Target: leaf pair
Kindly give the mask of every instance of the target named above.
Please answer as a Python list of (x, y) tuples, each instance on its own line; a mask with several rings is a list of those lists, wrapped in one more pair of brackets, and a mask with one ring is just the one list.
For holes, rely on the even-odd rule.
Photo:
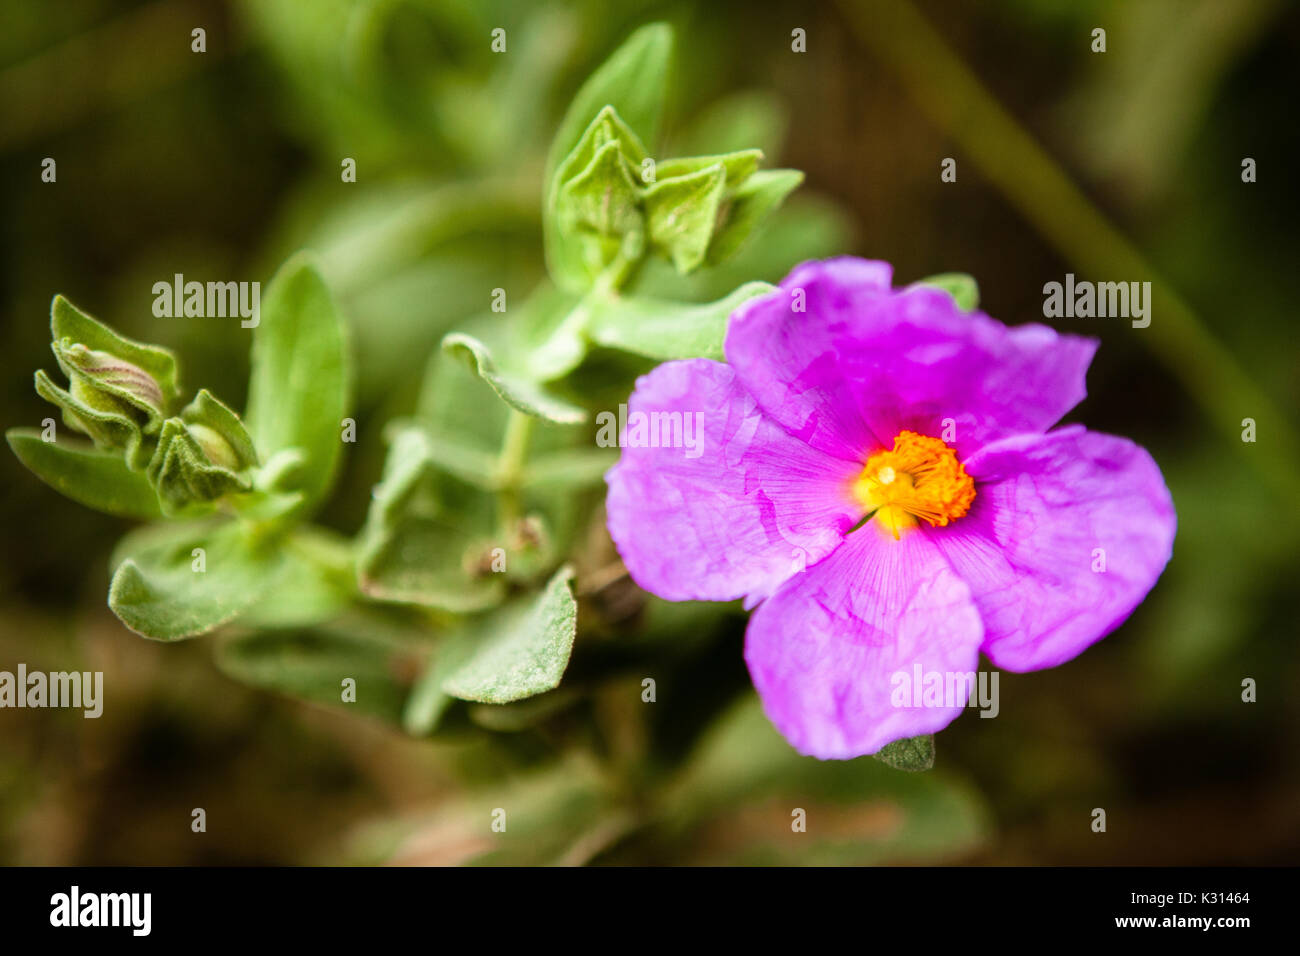
[(586, 82), (569, 107), (547, 159), (544, 231), (548, 268), (558, 288), (578, 295), (602, 284), (617, 288), (649, 250), (666, 257), (683, 275), (705, 265), (716, 265), (735, 253), (754, 229), (802, 180), (802, 174), (792, 170), (758, 171), (762, 150), (746, 149), (725, 154), (654, 161), (643, 144), (656, 141), (673, 42), (672, 31), (666, 24), (651, 24), (635, 32)]

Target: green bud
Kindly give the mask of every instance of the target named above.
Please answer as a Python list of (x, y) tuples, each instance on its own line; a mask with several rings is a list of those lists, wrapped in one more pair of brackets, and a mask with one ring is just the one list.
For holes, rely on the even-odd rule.
[(39, 395), (60, 407), (65, 425), (88, 436), (102, 449), (122, 450), (129, 469), (143, 471), (153, 454), (153, 438), (161, 432), (163, 422), (179, 395), (175, 357), (168, 350), (127, 339), (84, 313), (63, 298), (56, 295), (51, 309), (52, 351), (69, 384), (68, 390), (58, 387), (43, 370), (36, 375), (36, 389)]
[(227, 495), (251, 491), (253, 484), (250, 472), (257, 464), (257, 456), (250, 437), (237, 415), (206, 390), (201, 390), (193, 401), (184, 409), (179, 417), (167, 419), (163, 424), (156, 451), (148, 467), (148, 476), (155, 487), (165, 514), (176, 514), (199, 505), (211, 504)]

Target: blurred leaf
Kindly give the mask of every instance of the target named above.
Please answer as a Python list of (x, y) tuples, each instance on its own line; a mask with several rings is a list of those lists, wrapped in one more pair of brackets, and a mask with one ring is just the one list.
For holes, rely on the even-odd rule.
[(774, 287), (764, 282), (751, 282), (740, 287), (725, 298), (711, 303), (693, 304), (634, 297), (626, 297), (593, 303), (591, 321), (588, 332), (593, 341), (603, 346), (620, 349), (658, 360), (704, 357), (724, 361), (723, 343), (730, 314), (743, 302), (771, 291)]
[(935, 743), (933, 733), (921, 736), (894, 741), (884, 747), (873, 756), (884, 764), (898, 770), (914, 772), (933, 769), (935, 759)]
[(645, 155), (644, 146), (611, 105), (605, 107), (596, 115), (571, 153), (562, 161), (550, 180), (543, 217), (547, 264), (558, 287), (571, 292), (584, 292), (616, 257), (630, 237), (637, 237), (633, 245), (642, 245), (643, 226), (636, 172)]
[[(899, 773), (868, 757), (849, 761), (824, 761), (798, 755), (767, 721), (755, 696), (748, 694), (708, 733), (668, 792), (661, 818), (665, 830), (658, 843), (675, 839), (677, 850), (692, 862), (710, 865), (832, 865), (944, 861), (978, 848), (989, 829), (988, 813), (971, 788), (939, 770), (924, 774)], [(806, 833), (792, 830), (796, 810), (804, 810)]]
[[(598, 130), (610, 126), (610, 106), (621, 127), (625, 123), (641, 143), (656, 141), (673, 41), (671, 28), (661, 22), (640, 28), (588, 79), (570, 104), (549, 151), (544, 180), (545, 190), (543, 223), (547, 264), (555, 283), (564, 290), (582, 292), (590, 285), (590, 274), (575, 257), (566, 239), (558, 212), (561, 189), (571, 172), (564, 168), (575, 162), (587, 163), (580, 156), (572, 156), (589, 136), (595, 149), (617, 142), (620, 155), (625, 151), (627, 138), (619, 135), (616, 126), (614, 139), (598, 137)], [(640, 158), (633, 153), (632, 159), (639, 164)]]
[(604, 475), (618, 460), (618, 449), (588, 448), (575, 448), (562, 450), (530, 460), (522, 477), (522, 487), (527, 488), (546, 486), (575, 487), (600, 484)]
[(128, 628), (143, 636), (158, 640), (175, 640), (200, 635), (230, 621), (255, 602), (271, 584), (281, 557), (272, 544), (255, 545), (239, 522), (227, 521), (216, 523), (172, 523), (147, 526), (125, 536), (115, 550), (113, 561), (116, 568), (109, 591), (109, 606)]
[(770, 156), (779, 156), (785, 137), (787, 122), (786, 111), (778, 96), (770, 91), (757, 89), (733, 93), (714, 101), (696, 115), (682, 132), (673, 136), (675, 154), (690, 156), (713, 150), (729, 151), (755, 148)]
[(728, 181), (724, 164), (719, 162), (700, 170), (673, 178), (663, 178), (647, 189), (644, 196), (648, 233), (652, 245), (671, 260), (680, 273), (690, 273), (703, 262), (718, 219), (718, 210)]
[(735, 189), (757, 171), (763, 156), (762, 149), (745, 148), (723, 154), (691, 156), (663, 160), (657, 164), (656, 175), (660, 185), (668, 180), (697, 174), (719, 164), (723, 165), (727, 189)]
[(566, 567), (557, 572), (540, 595), (531, 600), (520, 600), (494, 613), (462, 634), (448, 655), (454, 661), (440, 683), (443, 691), (459, 698), (489, 703), (504, 703), (530, 697), (558, 686), (568, 662), (575, 636), (576, 606), (570, 588), (573, 571)]
[(308, 457), (300, 475), (305, 507), (311, 507), (321, 499), (332, 481), (342, 443), (340, 431), (346, 408), (349, 373), (342, 318), (311, 257), (300, 255), (291, 258), (272, 280), (263, 299), (254, 338), (246, 422), (259, 452), (265, 459), (285, 448), (301, 448)]
[(636, 818), (616, 802), (597, 769), (588, 761), (570, 757), (559, 765), (524, 775), (501, 785), (448, 801), (425, 817), (398, 821), (386, 820), (354, 834), (353, 853), (361, 862), (424, 866), (473, 865), (510, 865), (541, 866), (585, 864), (615, 843), (635, 826)]
[(431, 440), (421, 427), (407, 427), (394, 432), (381, 483), (374, 490), (370, 510), (357, 547), (356, 576), (361, 592), (377, 600), (416, 604), (461, 613), (489, 608), (501, 600), (505, 585), (502, 577), (474, 566), (470, 559), (476, 546), (482, 551), (495, 535), (492, 498), (462, 487), (450, 486), (437, 470), (430, 449)]
[(622, 248), (625, 234), (643, 232), (643, 217), (639, 206), (640, 196), (618, 143), (610, 142), (597, 151), (589, 166), (560, 187), (556, 201), (555, 216), (558, 222), (558, 234), (565, 247), (564, 259), (572, 265), (568, 271), (576, 284), (589, 286), (616, 257)]
[(582, 698), (580, 694), (561, 688), (532, 697), (505, 704), (473, 704), (468, 707), (468, 715), (473, 722), (490, 731), (502, 733), (512, 733), (524, 731), (577, 704)]
[(530, 415), (560, 424), (578, 424), (586, 420), (586, 412), (581, 408), (556, 397), (535, 383), (499, 370), (489, 350), (481, 341), (463, 333), (451, 333), (443, 339), (443, 350), (459, 358), (492, 388), (500, 398), (513, 408)]
[[(228, 676), (243, 683), (310, 702), (353, 709), (397, 724), (408, 689), (397, 677), (404, 669), (405, 649), (372, 635), (365, 627), (312, 630), (266, 630), (229, 636), (218, 643), (215, 658), (218, 668)], [(355, 681), (355, 701), (343, 701), (344, 679)]]
[(592, 119), (606, 106), (612, 106), (644, 143), (654, 143), (657, 138), (673, 44), (672, 28), (664, 23), (652, 23), (638, 29), (587, 80), (572, 100), (553, 140), (547, 161), (547, 180), (548, 184), (563, 159), (573, 151)]
[(258, 600), (240, 615), (240, 624), (251, 627), (278, 628), (306, 627), (334, 619), (348, 607), (357, 591), (350, 542), (333, 532), (310, 526), (301, 526), (293, 530), (282, 542), (281, 563), (274, 573), (274, 580)]
[(40, 479), (60, 493), (85, 506), (117, 516), (145, 519), (161, 517), (157, 494), (144, 474), (128, 469), (120, 453), (96, 450), (88, 444), (82, 445), (43, 441), (39, 430), (32, 428), (13, 428), (6, 431), (6, 439), (18, 459)]
[(736, 253), (761, 223), (777, 209), (790, 193), (803, 182), (804, 173), (794, 170), (779, 169), (756, 172), (737, 188), (720, 213), (720, 222), (713, 240), (708, 249), (707, 260), (710, 265), (720, 263)]
[(930, 286), (941, 289), (950, 293), (961, 310), (968, 312), (978, 309), (979, 299), (979, 290), (977, 282), (972, 276), (962, 273), (943, 273), (920, 280), (915, 284)]

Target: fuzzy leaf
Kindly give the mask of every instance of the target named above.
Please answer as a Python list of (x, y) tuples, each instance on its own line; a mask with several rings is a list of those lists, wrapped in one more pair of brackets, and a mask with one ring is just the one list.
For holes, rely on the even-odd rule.
[[(544, 178), (546, 186), (543, 221), (547, 267), (558, 287), (567, 291), (581, 293), (590, 286), (592, 277), (575, 256), (573, 246), (566, 241), (557, 211), (559, 192), (573, 170), (560, 168), (568, 164), (592, 126), (600, 122), (603, 110), (610, 106), (642, 142), (653, 143), (657, 135), (673, 42), (671, 27), (656, 22), (639, 29), (589, 78), (572, 100), (549, 150)], [(580, 155), (571, 162), (583, 161)]]
[(548, 183), (563, 159), (574, 150), (591, 120), (607, 105), (614, 107), (632, 129), (638, 133), (643, 142), (653, 143), (657, 137), (673, 43), (672, 28), (664, 23), (652, 23), (637, 30), (592, 74), (572, 100), (548, 153), (547, 174)]
[(640, 197), (618, 143), (610, 142), (598, 150), (588, 167), (560, 188), (555, 209), (566, 256), (577, 270), (591, 283), (613, 262), (623, 248), (626, 235), (644, 233), (644, 219), (639, 206)]
[(913, 772), (929, 770), (934, 766), (935, 756), (935, 743), (933, 734), (898, 740), (888, 744), (872, 756), (894, 769)]
[(443, 339), (442, 347), (445, 352), (461, 360), (485, 382), (510, 406), (527, 414), (559, 424), (579, 424), (586, 420), (586, 411), (553, 395), (540, 386), (519, 376), (503, 372), (498, 367), (487, 346), (474, 337), (461, 333), (451, 333)]
[(555, 574), (541, 594), (530, 600), (519, 600), (487, 616), (456, 636), (454, 646), (445, 653), (447, 670), (439, 683), (443, 692), (462, 699), (490, 703), (505, 703), (542, 693), (558, 686), (569, 661), (575, 635), (577, 608), (570, 589), (573, 571), (566, 566)]
[(109, 514), (131, 518), (150, 519), (162, 516), (157, 495), (144, 474), (128, 469), (121, 455), (115, 452), (97, 450), (88, 445), (44, 441), (37, 429), (15, 428), (6, 431), (6, 438), (12, 450), (22, 463), (46, 484), (80, 504)]
[[(281, 557), (274, 544), (256, 544), (237, 521), (216, 522), (159, 524), (147, 526), (127, 535), (119, 544), (114, 555), (115, 570), (109, 592), (109, 606), (128, 628), (148, 638), (169, 641), (200, 635), (228, 622), (260, 598), (272, 582)], [(199, 559), (193, 552), (202, 548), (202, 571), (195, 570)]]
[(719, 162), (696, 172), (670, 179), (661, 179), (644, 193), (648, 234), (652, 246), (669, 258), (681, 274), (690, 273), (703, 262), (717, 223), (719, 207), (726, 189), (727, 178), (724, 164)]
[(707, 262), (712, 265), (723, 262), (737, 251), (755, 230), (803, 181), (804, 175), (800, 171), (779, 169), (755, 172), (729, 196), (719, 214), (720, 220), (707, 254)]
[[(231, 636), (219, 642), (215, 657), (219, 669), (232, 678), (246, 684), (309, 702), (352, 709), (394, 723), (398, 722), (408, 690), (394, 675), (401, 673), (407, 654), (404, 648), (363, 628), (336, 627), (308, 630), (264, 630)], [(355, 682), (355, 701), (343, 701), (343, 683), (347, 678)]]
[(280, 562), (271, 585), (258, 600), (240, 615), (240, 624), (251, 627), (280, 628), (313, 626), (334, 619), (346, 609), (357, 593), (352, 552), (347, 540), (326, 529), (305, 525), (294, 529), (282, 542)]
[(300, 254), (290, 259), (272, 280), (263, 299), (253, 345), (246, 423), (256, 448), (265, 459), (287, 448), (301, 448), (307, 459), (298, 473), (299, 485), (291, 489), (304, 492), (304, 508), (319, 503), (332, 481), (341, 448), (341, 423), (346, 411), (349, 371), (343, 319), (311, 258)]
[(695, 174), (716, 165), (721, 164), (725, 170), (727, 188), (733, 191), (757, 171), (763, 157), (762, 149), (744, 149), (724, 154), (665, 159), (657, 164), (656, 175), (660, 183), (670, 179)]
[(73, 431), (90, 436), (97, 449), (120, 452), (127, 467), (136, 472), (146, 468), (153, 454), (155, 444), (143, 433), (142, 424), (131, 407), (114, 397), (86, 387), (77, 379), (73, 383), (78, 395), (55, 384), (43, 369), (34, 373), (35, 389), (39, 396), (59, 407), (64, 424)]
[(500, 602), (506, 585), (499, 574), (479, 573), (470, 558), (475, 547), (493, 535), (494, 521), (491, 497), (457, 486), (439, 474), (430, 448), (434, 441), (421, 427), (409, 426), (394, 433), (381, 483), (377, 485), (358, 549), (356, 566), (359, 590), (377, 600), (416, 604), (461, 613), (485, 609)]

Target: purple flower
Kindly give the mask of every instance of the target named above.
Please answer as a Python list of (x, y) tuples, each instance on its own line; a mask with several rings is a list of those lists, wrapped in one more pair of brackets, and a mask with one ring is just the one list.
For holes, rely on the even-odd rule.
[(1122, 623), (1153, 586), (1171, 555), (1176, 519), (1169, 493), (1150, 454), (1126, 439), (1087, 431), (1079, 425), (1047, 430), (1085, 396), (1084, 376), (1098, 343), (1033, 324), (1010, 328), (981, 313), (962, 314), (948, 293), (922, 286), (894, 290), (888, 263), (844, 258), (800, 265), (774, 292), (744, 304), (732, 317), (725, 344), (727, 364), (701, 359), (665, 363), (639, 380), (628, 406), (654, 429), (702, 411), (694, 458), (660, 443), (630, 442), (608, 476), (608, 528), (632, 576), (641, 587), (668, 600), (742, 599), (752, 613), (744, 656), (768, 717), (799, 751), (823, 758), (849, 758), (875, 752), (893, 740), (941, 730), (959, 714), (967, 700), (898, 700), (899, 674), (970, 675), (982, 651), (998, 668), (1019, 672), (1051, 667), (1071, 659)]

